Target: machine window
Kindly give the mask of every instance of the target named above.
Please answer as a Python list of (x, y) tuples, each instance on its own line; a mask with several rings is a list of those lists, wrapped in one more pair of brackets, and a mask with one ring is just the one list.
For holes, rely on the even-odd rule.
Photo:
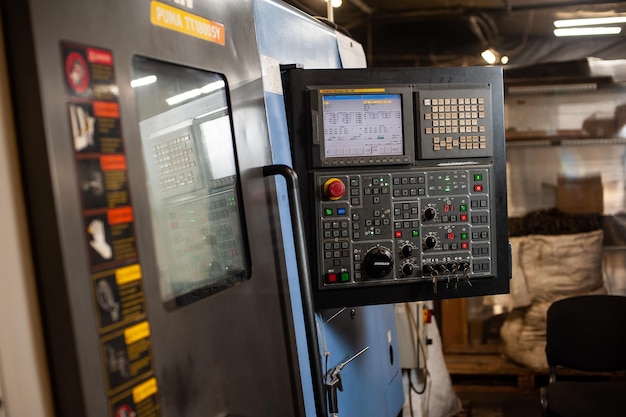
[(142, 57), (135, 57), (132, 64), (133, 74), (132, 84), (140, 120), (140, 129), (150, 206), (155, 249), (162, 300), (168, 308), (175, 308), (197, 301), (248, 279), (250, 270), (235, 150), (230, 108), (225, 77), (221, 74), (171, 64)]

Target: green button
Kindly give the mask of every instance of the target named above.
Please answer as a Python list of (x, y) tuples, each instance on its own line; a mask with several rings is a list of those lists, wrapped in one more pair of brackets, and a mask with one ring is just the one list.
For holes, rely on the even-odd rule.
[(419, 237), (419, 231), (417, 230), (413, 230), (412, 233), (412, 237)]
[(468, 234), (464, 232), (462, 233), (461, 234), (461, 239), (463, 240), (467, 240), (468, 238)]
[(465, 204), (461, 204), (460, 207), (460, 211), (462, 212), (466, 212), (467, 210), (467, 205)]
[(324, 209), (324, 215), (327, 216), (332, 216), (333, 214), (333, 210), (329, 208), (325, 208), (327, 209)]
[(474, 181), (482, 181), (482, 174), (474, 174)]
[(342, 272), (340, 278), (341, 282), (348, 282), (350, 280), (348, 272)]

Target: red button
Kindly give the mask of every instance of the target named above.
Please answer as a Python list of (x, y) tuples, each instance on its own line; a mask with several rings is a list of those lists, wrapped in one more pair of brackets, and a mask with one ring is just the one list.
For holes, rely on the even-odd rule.
[(461, 214), (460, 216), (460, 220), (463, 221), (467, 221), (467, 215), (465, 214)]
[(483, 185), (479, 184), (476, 184), (474, 187), (474, 191), (477, 192), (482, 192), (483, 190)]
[(330, 200), (337, 200), (344, 196), (346, 189), (345, 185), (340, 179), (336, 178), (330, 178), (325, 182), (324, 187), (324, 191)]
[(401, 238), (402, 236), (402, 231), (395, 231), (395, 237), (397, 238)]
[(455, 238), (455, 234), (453, 233), (449, 233), (448, 232), (447, 237), (449, 240), (453, 240)]
[(328, 283), (332, 283), (337, 282), (337, 274), (335, 273), (328, 273), (327, 276), (327, 281)]
[(461, 249), (468, 249), (469, 246), (467, 242), (462, 242), (461, 245)]

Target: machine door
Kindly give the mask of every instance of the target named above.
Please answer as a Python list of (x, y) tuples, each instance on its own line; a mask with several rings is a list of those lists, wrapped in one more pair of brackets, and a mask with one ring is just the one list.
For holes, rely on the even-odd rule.
[(97, 417), (302, 416), (304, 409), (293, 326), (273, 186), (262, 174), (262, 167), (271, 163), (260, 70), (250, 1), (189, 0), (135, 1), (1, 1), (5, 35), (24, 178), (56, 415)]

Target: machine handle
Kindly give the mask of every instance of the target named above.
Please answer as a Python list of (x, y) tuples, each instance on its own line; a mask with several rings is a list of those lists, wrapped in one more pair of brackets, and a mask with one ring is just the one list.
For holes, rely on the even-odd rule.
[(305, 331), (309, 353), (309, 359), (312, 375), (316, 414), (320, 417), (327, 417), (325, 400), (324, 383), (322, 379), (322, 364), (319, 355), (319, 346), (316, 331), (314, 306), (313, 302), (306, 245), (304, 234), (304, 225), (300, 201), (298, 179), (296, 172), (291, 167), (280, 164), (263, 166), (263, 177), (280, 175), (286, 180), (296, 252), (296, 256), (303, 308)]

